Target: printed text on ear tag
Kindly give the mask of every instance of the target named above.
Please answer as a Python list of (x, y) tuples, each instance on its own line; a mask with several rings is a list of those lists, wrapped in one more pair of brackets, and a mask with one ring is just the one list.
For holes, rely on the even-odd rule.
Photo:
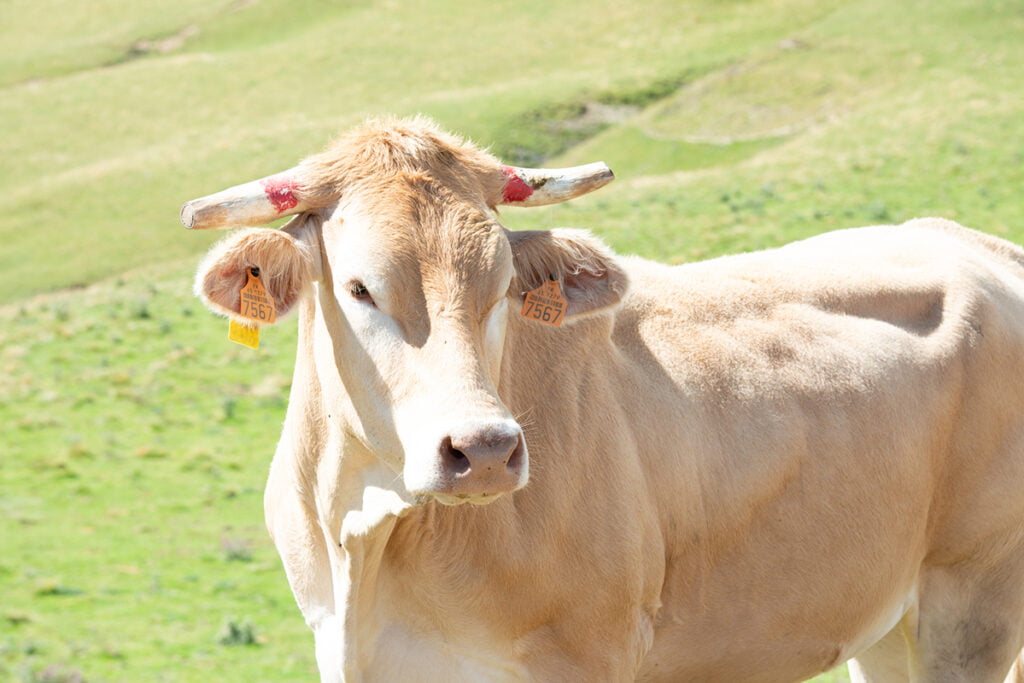
[(239, 323), (234, 320), (230, 320), (229, 325), (229, 340), (257, 350), (259, 346), (259, 332), (258, 328)]
[(562, 295), (559, 280), (547, 280), (544, 284), (526, 294), (521, 314), (524, 317), (557, 327), (561, 326), (566, 308), (566, 301)]
[(258, 268), (248, 268), (248, 280), (245, 286), (240, 290), (240, 316), (264, 323), (274, 323), (276, 318), (276, 311), (273, 298), (268, 295), (260, 279), (260, 272)]

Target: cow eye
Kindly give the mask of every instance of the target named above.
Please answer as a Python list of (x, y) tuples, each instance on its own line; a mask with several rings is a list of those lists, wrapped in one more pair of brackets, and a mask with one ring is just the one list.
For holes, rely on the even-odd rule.
[(370, 303), (374, 303), (372, 297), (363, 283), (356, 281), (350, 283), (349, 288), (350, 294), (357, 300)]

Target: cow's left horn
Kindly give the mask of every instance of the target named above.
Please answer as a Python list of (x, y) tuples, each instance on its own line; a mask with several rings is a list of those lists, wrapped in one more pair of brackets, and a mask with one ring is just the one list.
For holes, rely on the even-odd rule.
[(281, 217), (299, 213), (311, 208), (299, 198), (298, 191), (302, 185), (298, 168), (226, 189), (220, 192), (190, 201), (183, 205), (180, 215), (182, 224), (188, 229), (216, 229), (247, 225), (262, 225)]
[(522, 206), (537, 206), (561, 202), (595, 190), (614, 180), (614, 174), (603, 161), (585, 165), (560, 169), (537, 169), (503, 166), (503, 170), (508, 178), (504, 190), (502, 204)]

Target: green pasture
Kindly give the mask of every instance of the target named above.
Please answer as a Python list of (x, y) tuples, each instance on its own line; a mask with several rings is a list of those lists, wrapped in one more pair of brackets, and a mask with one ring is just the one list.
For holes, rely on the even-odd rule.
[[(604, 159), (619, 179), (591, 197), (544, 209), (507, 209), (502, 219), (509, 228), (590, 227), (619, 250), (675, 263), (770, 246), (831, 229), (937, 214), (1024, 243), (1024, 1), (966, 0), (683, 0), (489, 3), (382, 0), (200, 0), (72, 3), (65, 0), (5, 0), (0, 8), (0, 422), (0, 679), (27, 681), (209, 681), (316, 680), (312, 643), (262, 524), (262, 485), (284, 413), (296, 338), (289, 320), (266, 332), (259, 352), (228, 343), (225, 322), (208, 314), (190, 295), (190, 276), (199, 255), (219, 236), (180, 229), (176, 216), (183, 201), (282, 169), (323, 146), (334, 133), (372, 114), (425, 112), (516, 164), (564, 165)], [(814, 680), (846, 681), (842, 669)]]

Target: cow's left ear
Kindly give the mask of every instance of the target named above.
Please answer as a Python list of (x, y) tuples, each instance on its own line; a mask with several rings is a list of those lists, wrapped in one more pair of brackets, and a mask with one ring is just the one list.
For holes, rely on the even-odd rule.
[(567, 302), (566, 319), (597, 313), (619, 304), (628, 287), (628, 277), (609, 248), (586, 230), (555, 229), (550, 231), (506, 231), (512, 250), (515, 273), (509, 293), (521, 300), (526, 293), (535, 289), (551, 278), (560, 281), (562, 293)]
[(198, 268), (194, 286), (195, 293), (211, 310), (244, 323), (240, 315), (240, 291), (247, 284), (249, 273), (255, 268), (267, 293), (274, 301), (277, 316), (282, 316), (293, 308), (319, 272), (319, 253), (315, 220), (309, 215), (297, 217), (283, 229), (249, 228), (235, 233), (212, 247)]

